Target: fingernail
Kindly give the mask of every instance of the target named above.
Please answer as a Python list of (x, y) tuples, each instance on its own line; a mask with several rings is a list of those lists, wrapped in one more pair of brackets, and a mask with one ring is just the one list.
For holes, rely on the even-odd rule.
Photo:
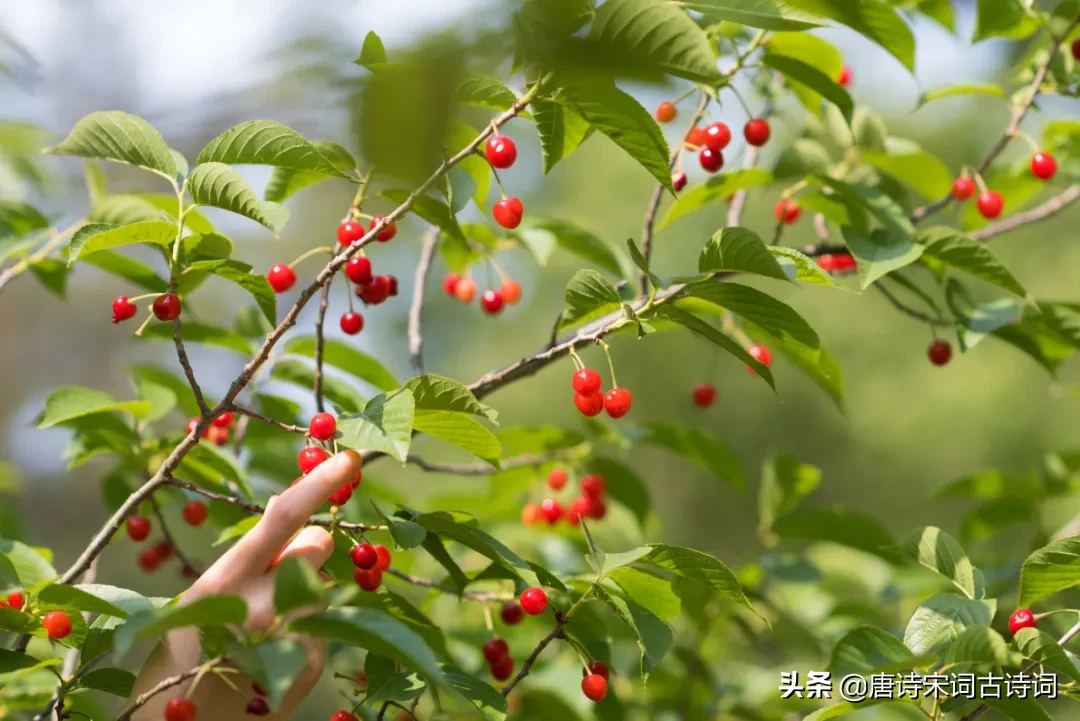
[(362, 456), (358, 451), (350, 449), (338, 454), (335, 458), (335, 463), (337, 463), (342, 471), (350, 469), (354, 467), (360, 467), (362, 464)]

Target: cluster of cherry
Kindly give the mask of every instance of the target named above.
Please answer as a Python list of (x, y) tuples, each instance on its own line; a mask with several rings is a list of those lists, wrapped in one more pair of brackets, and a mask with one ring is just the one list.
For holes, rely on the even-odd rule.
[[(231, 438), (235, 418), (233, 412), (225, 412), (214, 419), (208, 427), (204, 429), (201, 435), (201, 439), (207, 439), (215, 445), (221, 447), (227, 445)], [(186, 433), (190, 435), (194, 431), (198, 424), (199, 420), (197, 417), (191, 417), (187, 423), (186, 428)]]
[(575, 406), (584, 415), (588, 417), (596, 416), (604, 409), (609, 416), (616, 419), (624, 416), (630, 411), (632, 400), (632, 395), (627, 389), (616, 386), (605, 394), (601, 394), (602, 379), (599, 373), (594, 370), (582, 367), (577, 370), (572, 379), (572, 385), (575, 392), (574, 399)]
[[(59, 640), (67, 637), (72, 632), (72, 623), (70, 618), (64, 611), (51, 611), (44, 614), (41, 620), (42, 625), (50, 639)], [(13, 591), (5, 599), (0, 598), (0, 609), (10, 608), (15, 611), (23, 611), (25, 606), (25, 595), (20, 591)], [(33, 608), (26, 608), (27, 613), (33, 613)]]
[[(528, 503), (523, 507), (521, 517), (523, 524), (532, 526), (543, 520), (553, 527), (560, 519), (564, 519), (572, 526), (577, 526), (582, 518), (601, 520), (605, 517), (607, 511), (605, 502), (606, 484), (604, 477), (598, 473), (589, 473), (582, 476), (579, 482), (580, 495), (572, 501), (565, 509), (559, 501), (553, 498), (545, 498), (540, 504)], [(569, 476), (565, 469), (556, 467), (549, 472), (547, 482), (550, 489), (557, 492), (562, 490), (567, 484)]]

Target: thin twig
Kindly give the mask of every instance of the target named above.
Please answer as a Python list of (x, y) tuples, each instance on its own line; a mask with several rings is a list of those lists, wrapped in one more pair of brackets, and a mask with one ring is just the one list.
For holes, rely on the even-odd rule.
[[(726, 227), (734, 227), (740, 224), (748, 195), (748, 189), (739, 189), (733, 196), (729, 205)], [(743, 157), (743, 168), (749, 170), (756, 166), (760, 158), (760, 146), (748, 146)], [(774, 101), (768, 97), (763, 107), (760, 117), (767, 118), (774, 113)], [(784, 81), (783, 76), (777, 72), (774, 81), (775, 86), (782, 86)]]
[(546, 647), (557, 638), (561, 637), (566, 626), (570, 619), (556, 610), (556, 623), (552, 631), (542, 638), (532, 652), (526, 659), (517, 675), (501, 692), (505, 698), (529, 673), (533, 665)]
[(324, 326), (325, 318), (329, 304), (329, 295), (334, 276), (332, 275), (322, 288), (315, 325), (315, 346), (313, 380), (313, 390), (316, 407), (319, 412), (325, 412), (323, 393), (323, 369), (325, 340), (324, 333)]
[(220, 665), (226, 660), (222, 657), (218, 657), (177, 675), (164, 679), (147, 691), (139, 696), (114, 721), (128, 721), (136, 711), (150, 701), (153, 697), (190, 679), (201, 673)]
[(969, 234), (971, 238), (978, 240), (985, 241), (993, 237), (1013, 230), (1024, 225), (1053, 217), (1065, 209), (1080, 198), (1080, 184), (1074, 184), (1058, 195), (1042, 204), (1027, 211), (1015, 214), (1001, 221), (986, 226)]
[(428, 579), (407, 574), (391, 567), (385, 573), (412, 584), (451, 595), (457, 595), (475, 601), (483, 603), (489, 603), (512, 600), (514, 596), (510, 594), (460, 591)]
[(422, 375), (424, 371), (422, 352), (423, 340), (421, 329), (421, 317), (424, 299), (425, 285), (439, 237), (439, 228), (433, 228), (424, 239), (421, 255), (416, 269), (412, 301), (410, 306), (408, 318), (408, 335), (410, 362), (414, 375)]
[(263, 422), (288, 432), (300, 434), (308, 433), (308, 429), (301, 426), (281, 422), (267, 416), (251, 409), (233, 403), (229, 405), (227, 410), (233, 411), (240, 414)]
[(935, 326), (952, 326), (956, 325), (956, 321), (945, 320), (910, 307), (897, 298), (884, 284), (879, 282), (873, 285), (895, 308), (908, 316), (925, 323)]
[(169, 528), (165, 517), (155, 496), (151, 495), (149, 499), (150, 504), (159, 524), (165, 540), (170, 546), (185, 569), (190, 569), (196, 573), (202, 575), (200, 570), (183, 552)]
[(186, 351), (182, 337), (182, 323), (179, 316), (172, 321), (173, 327), (173, 337), (178, 359), (183, 369), (189, 385), (191, 388), (200, 411), (203, 416), (208, 416), (211, 411), (206, 402), (201, 389), (196, 379)]
[[(487, 463), (475, 464), (445, 464), (432, 462), (415, 455), (409, 455), (406, 459), (408, 463), (430, 472), (437, 472), (458, 475), (489, 475), (500, 470)], [(536, 466), (553, 461), (569, 457), (573, 454), (568, 450), (564, 450), (545, 454), (526, 454), (508, 459), (504, 459), (501, 463), (501, 470), (507, 470), (529, 466)]]

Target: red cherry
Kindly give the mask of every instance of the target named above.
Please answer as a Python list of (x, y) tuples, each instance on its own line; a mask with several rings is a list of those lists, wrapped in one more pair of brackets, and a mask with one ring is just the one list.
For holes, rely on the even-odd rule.
[(575, 373), (572, 379), (572, 385), (576, 393), (585, 396), (593, 396), (600, 392), (602, 381), (600, 374), (594, 370), (587, 368), (582, 368)]
[(485, 643), (482, 649), (483, 656), (488, 663), (492, 664), (509, 655), (509, 647), (506, 641), (502, 639), (492, 639)]
[(113, 300), (112, 309), (113, 312), (112, 321), (115, 324), (131, 318), (137, 313), (137, 307), (125, 296), (119, 296)]
[(248, 715), (259, 716), (266, 716), (270, 714), (270, 709), (266, 700), (262, 698), (256, 697), (250, 700), (247, 705), (245, 710)]
[(328, 498), (328, 502), (333, 506), (340, 506), (345, 504), (351, 499), (353, 489), (351, 481), (342, 486)]
[(358, 285), (368, 285), (372, 280), (372, 265), (370, 259), (364, 256), (357, 256), (349, 259), (345, 266), (345, 273), (349, 280)]
[(392, 559), (390, 550), (385, 546), (377, 543), (374, 547), (378, 560), (376, 568), (380, 571), (387, 571), (391, 566)]
[(1031, 610), (1027, 608), (1022, 608), (1015, 611), (1009, 618), (1008, 625), (1010, 632), (1015, 635), (1020, 630), (1024, 628), (1036, 628), (1037, 625)]
[(556, 499), (547, 498), (541, 502), (539, 510), (542, 517), (546, 520), (549, 525), (555, 525), (563, 515), (563, 509), (560, 503)]
[(348, 245), (361, 239), (365, 234), (365, 230), (362, 223), (348, 220), (341, 223), (338, 228), (337, 233), (338, 242), (343, 245)]
[(344, 710), (339, 710), (332, 715), (330, 721), (359, 721), (355, 715)]
[(443, 289), (445, 294), (450, 297), (455, 297), (456, 293), (455, 293), (457, 285), (462, 277), (455, 273), (451, 272), (446, 274), (443, 280)]
[(589, 498), (579, 497), (572, 501), (566, 512), (566, 520), (573, 526), (578, 526), (582, 517), (588, 517), (591, 505)]
[(147, 538), (151, 530), (151, 523), (149, 519), (143, 516), (133, 516), (127, 519), (126, 526), (127, 535), (134, 541), (142, 541)]
[(706, 147), (718, 153), (724, 149), (731, 141), (732, 135), (728, 126), (722, 122), (714, 122), (704, 128), (705, 136), (704, 143)]
[(837, 256), (830, 254), (823, 254), (817, 258), (817, 263), (821, 269), (827, 272), (831, 272), (837, 270)]
[(379, 560), (378, 555), (373, 545), (369, 543), (363, 543), (353, 547), (350, 552), (351, 559), (356, 567), (365, 570), (370, 570), (376, 567)]
[(178, 318), (181, 313), (181, 299), (175, 294), (171, 293), (167, 293), (157, 297), (153, 302), (152, 307), (153, 314), (160, 320), (165, 321), (169, 321)]
[(178, 697), (170, 700), (167, 704), (165, 710), (165, 721), (195, 721), (197, 714), (197, 708), (194, 702), (185, 697)]
[(517, 156), (516, 146), (511, 138), (501, 135), (494, 135), (487, 140), (485, 147), (485, 155), (488, 161), (494, 168), (501, 169), (505, 169), (511, 167), (516, 160)]
[(518, 625), (524, 618), (524, 611), (517, 601), (506, 601), (500, 609), (500, 615), (504, 623), (510, 626)]
[(398, 279), (392, 275), (386, 276), (389, 287), (389, 295), (392, 297), (396, 297), (399, 292), (398, 283)]
[(340, 326), (343, 332), (350, 335), (355, 335), (361, 332), (364, 326), (364, 319), (361, 314), (354, 312), (347, 312), (341, 316), (340, 322)]
[(686, 145), (690, 146), (692, 149), (696, 149), (706, 144), (706, 130), (696, 125), (688, 134), (686, 141)]
[(980, 194), (977, 199), (977, 207), (981, 215), (988, 219), (993, 219), (998, 217), (1001, 213), (1003, 209), (1003, 199), (1000, 193), (993, 191), (987, 191)]
[(174, 552), (171, 543), (165, 540), (161, 540), (153, 544), (149, 549), (159, 560), (164, 561), (170, 559), (173, 555)]
[(0, 609), (7, 608), (8, 608), (8, 604), (2, 599), (0, 599)]
[(835, 256), (836, 267), (837, 271), (848, 271), (856, 268), (856, 262), (853, 256), (847, 253), (842, 253)]
[(323, 448), (317, 447), (305, 447), (298, 455), (298, 465), (301, 472), (305, 475), (309, 473), (322, 463), (327, 460), (327, 453)]
[(801, 213), (801, 207), (794, 200), (788, 199), (781, 199), (776, 205), (774, 209), (774, 214), (777, 220), (781, 221), (785, 224), (792, 224), (797, 220)]
[(183, 507), (182, 514), (185, 522), (194, 527), (198, 527), (206, 521), (208, 514), (208, 507), (202, 500), (192, 500)]
[(489, 667), (494, 678), (499, 681), (505, 681), (509, 679), (513, 673), (515, 664), (513, 659), (508, 655), (501, 658), (497, 661), (489, 666)]
[(1071, 47), (1071, 51), (1073, 56), (1075, 60), (1080, 60), (1080, 37), (1072, 41)]
[(593, 417), (599, 414), (603, 410), (604, 404), (603, 397), (600, 393), (590, 396), (584, 396), (580, 394), (575, 394), (574, 399), (575, 407), (584, 415), (588, 417)]
[(586, 515), (590, 518), (599, 520), (604, 518), (606, 514), (606, 505), (602, 498), (587, 498), (589, 505), (588, 511)]
[(605, 493), (606, 487), (606, 482), (603, 476), (598, 473), (589, 473), (582, 477), (579, 484), (580, 489), (583, 495), (590, 498), (599, 498)]
[(568, 478), (567, 472), (561, 468), (554, 468), (549, 473), (547, 479), (548, 484), (551, 489), (556, 491), (560, 490), (566, 485)]
[(23, 593), (17, 591), (9, 594), (7, 598), (7, 603), (13, 610), (19, 611), (23, 609), (25, 601)]
[(485, 313), (489, 315), (497, 315), (502, 309), (504, 304), (504, 300), (501, 294), (497, 291), (489, 289), (482, 294), (481, 301), (481, 306)]
[(765, 145), (769, 139), (771, 132), (769, 124), (765, 119), (759, 118), (755, 118), (748, 121), (744, 128), (744, 136), (748, 144), (759, 147)]
[[(395, 237), (397, 230), (395, 221), (391, 221), (376, 235), (376, 239), (380, 242), (387, 242)], [(385, 216), (376, 216), (372, 218), (369, 230), (373, 230), (376, 226), (384, 220)]]
[(587, 698), (594, 702), (600, 702), (606, 697), (608, 682), (604, 677), (598, 674), (591, 674), (583, 679), (581, 686), (582, 691)]
[(939, 339), (932, 342), (928, 348), (927, 353), (928, 357), (933, 365), (938, 366), (943, 366), (948, 363), (952, 355), (951, 345), (947, 341)]
[(687, 175), (683, 172), (679, 171), (672, 175), (672, 186), (674, 191), (678, 192), (685, 188), (687, 184)]
[(160, 566), (163, 560), (157, 555), (151, 547), (140, 551), (136, 558), (138, 567), (143, 571), (149, 573), (155, 572)]
[(591, 674), (602, 676), (606, 680), (610, 680), (610, 670), (606, 663), (599, 661), (594, 661), (587, 669), (583, 669), (583, 677), (586, 677)]
[(376, 568), (371, 570), (367, 570), (356, 568), (353, 573), (353, 577), (356, 584), (363, 590), (369, 592), (374, 592), (382, 585), (382, 572)]
[(967, 176), (963, 176), (956, 179), (952, 185), (951, 192), (953, 198), (959, 201), (965, 201), (973, 196), (976, 190), (976, 185), (973, 179)]
[(540, 520), (541, 512), (539, 506), (533, 503), (528, 503), (522, 508), (521, 517), (522, 523), (527, 526), (535, 525)]
[(674, 104), (668, 101), (662, 101), (657, 107), (655, 114), (656, 120), (661, 123), (668, 123), (674, 120), (677, 115), (677, 110)]
[(499, 225), (507, 229), (516, 229), (520, 224), (523, 213), (523, 204), (518, 198), (514, 197), (505, 198), (497, 202), (493, 209), (493, 217)]
[(853, 80), (853, 74), (851, 68), (845, 65), (842, 68), (837, 79), (837, 83), (842, 87), (846, 89), (850, 86)]
[(311, 419), (309, 425), (309, 432), (311, 436), (317, 440), (323, 441), (327, 441), (334, 437), (336, 433), (336, 419), (329, 413), (321, 412), (314, 415)]
[[(747, 349), (750, 356), (768, 368), (771, 367), (772, 358), (771, 351), (764, 345), (756, 344)], [(747, 364), (746, 368), (751, 373), (756, 374), (756, 370), (751, 366)]]
[(721, 152), (705, 147), (700, 150), (699, 155), (699, 162), (702, 168), (711, 173), (715, 173), (723, 167), (724, 159)]
[(42, 620), (42, 623), (50, 639), (59, 640), (67, 637), (72, 632), (72, 623), (70, 618), (64, 611), (53, 611), (46, 614)]
[(296, 274), (294, 270), (287, 265), (278, 263), (272, 266), (267, 273), (266, 277), (273, 290), (277, 293), (283, 293), (289, 290), (295, 284), (296, 278)]
[(529, 615), (534, 616), (542, 614), (548, 608), (548, 597), (542, 588), (535, 587), (524, 589), (520, 596), (520, 603), (524, 611)]
[(714, 403), (717, 397), (717, 390), (714, 384), (708, 383), (699, 383), (694, 386), (692, 393), (692, 398), (694, 405), (700, 408), (708, 408)]
[(460, 301), (467, 304), (472, 302), (476, 293), (476, 283), (470, 278), (461, 278), (455, 286), (454, 294)]
[(362, 477), (363, 475), (362, 470), (358, 470), (356, 475), (351, 483), (351, 487), (354, 491), (360, 486), (362, 482)]
[(1040, 151), (1033, 155), (1030, 162), (1031, 172), (1038, 178), (1044, 180), (1049, 180), (1053, 178), (1057, 169), (1057, 164), (1055, 158), (1049, 153)]
[[(198, 424), (200, 419), (197, 417), (192, 417), (187, 423), (185, 427), (185, 433), (189, 435), (193, 433)], [(202, 439), (208, 437), (210, 428), (213, 426), (209, 426), (204, 429), (201, 435)]]
[(362, 286), (357, 286), (355, 293), (369, 305), (377, 305), (382, 303), (389, 297), (391, 289), (391, 283), (388, 276), (374, 276), (369, 284)]
[(604, 407), (608, 415), (613, 418), (620, 418), (626, 415), (629, 411), (631, 407), (632, 397), (630, 392), (624, 388), (614, 388), (605, 393), (603, 401)]
[(208, 439), (217, 446), (225, 446), (229, 441), (229, 429), (211, 425), (207, 432)]
[(232, 425), (234, 418), (234, 412), (228, 411), (218, 415), (212, 422), (213, 427), (227, 428)]
[(498, 292), (502, 297), (506, 304), (513, 305), (519, 301), (521, 296), (521, 285), (512, 279), (507, 279), (502, 282)]

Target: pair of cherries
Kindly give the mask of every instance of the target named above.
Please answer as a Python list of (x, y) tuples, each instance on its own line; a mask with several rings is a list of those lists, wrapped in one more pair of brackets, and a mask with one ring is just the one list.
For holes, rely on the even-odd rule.
[(619, 387), (612, 388), (605, 394), (601, 394), (602, 379), (599, 373), (589, 368), (581, 368), (573, 376), (572, 385), (575, 392), (574, 401), (576, 407), (584, 416), (593, 417), (599, 414), (602, 410), (607, 412), (609, 416), (616, 419), (624, 416), (629, 412), (632, 402), (632, 395), (627, 389)]
[[(509, 137), (502, 135), (493, 135), (486, 142), (484, 154), (490, 165), (497, 169), (506, 169), (511, 167), (517, 159), (517, 151), (515, 143)], [(524, 211), (522, 201), (515, 197), (503, 197), (492, 209), (493, 218), (501, 227), (512, 230), (520, 225)]]
[[(171, 321), (181, 316), (182, 304), (180, 298), (175, 294), (170, 292), (158, 296), (154, 299), (151, 309), (155, 317), (162, 321)], [(112, 322), (116, 324), (131, 318), (137, 313), (137, 306), (125, 296), (117, 296), (112, 303)]]

